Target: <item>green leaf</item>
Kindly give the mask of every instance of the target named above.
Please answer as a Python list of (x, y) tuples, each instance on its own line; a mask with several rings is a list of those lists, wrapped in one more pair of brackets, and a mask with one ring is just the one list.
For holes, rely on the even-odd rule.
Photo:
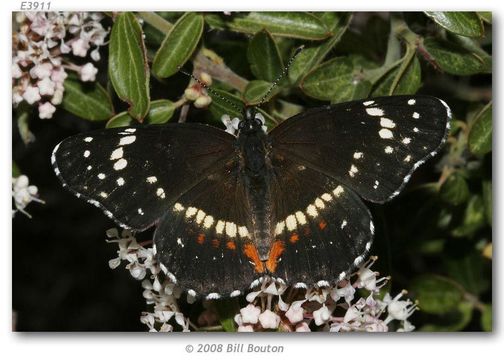
[(420, 328), (419, 331), (424, 332), (454, 332), (463, 330), (470, 322), (472, 318), (474, 306), (469, 302), (461, 302), (455, 310), (441, 316), (440, 317), (440, 322), (443, 324), (428, 324)]
[(155, 76), (162, 78), (168, 77), (176, 73), (181, 66), (190, 58), (197, 46), (201, 37), (203, 31), (204, 21), (202, 16), (195, 13), (186, 13), (176, 22), (170, 31), (166, 36), (161, 46), (155, 55), (152, 66), (152, 70)]
[(212, 97), (212, 101), (208, 108), (213, 116), (214, 120), (220, 123), (222, 115), (229, 115), (231, 119), (237, 117), (242, 119), (242, 110), (237, 109), (243, 109), (244, 105), (240, 98), (226, 91), (214, 88), (213, 91), (218, 95), (208, 94)]
[(106, 120), (114, 115), (114, 109), (108, 93), (99, 83), (83, 83), (72, 77), (69, 77), (65, 80), (64, 85), (65, 90), (62, 103), (62, 107), (73, 114), (87, 120), (96, 121)]
[(481, 19), (489, 24), (492, 24), (492, 12), (479, 12), (477, 13), (480, 18)]
[(265, 30), (258, 32), (251, 40), (247, 52), (247, 57), (253, 73), (258, 79), (272, 82), (283, 72), (283, 63), (277, 46), (271, 35)]
[(484, 207), (485, 217), (489, 226), (492, 226), (492, 181), (486, 180), (482, 182), (483, 196)]
[(469, 134), (468, 139), (469, 150), (474, 154), (479, 155), (484, 155), (492, 150), (492, 103), (488, 103), (483, 109), (476, 117), (476, 118), (472, 124)]
[(462, 289), (449, 279), (438, 275), (422, 275), (414, 280), (410, 288), (414, 292), (416, 301), (418, 300), (421, 311), (433, 314), (443, 314), (455, 309), (462, 299), (463, 295)]
[(463, 176), (458, 173), (454, 173), (448, 177), (441, 187), (440, 192), (440, 196), (442, 200), (450, 204), (455, 206), (460, 205), (464, 203), (468, 200), (470, 194), (468, 186), (466, 181)]
[(484, 30), (483, 25), (477, 13), (475, 12), (425, 12), (425, 14), (431, 18), (435, 22), (450, 32), (461, 35), (471, 37), (480, 37), (484, 35)]
[(329, 52), (340, 40), (347, 29), (351, 19), (352, 19), (352, 15), (347, 13), (326, 13), (320, 18), (325, 21), (329, 29), (333, 32), (333, 36), (320, 45), (310, 47), (305, 49), (298, 55), (289, 68), (289, 78), (292, 84), (296, 84), (311, 70), (322, 62)]
[[(272, 83), (266, 81), (260, 80), (253, 80), (248, 83), (244, 92), (243, 97), (245, 102), (247, 106), (253, 105), (257, 105), (265, 95), (272, 85)], [(277, 85), (265, 99), (266, 102), (277, 93), (278, 93), (280, 89)]]
[(469, 237), (471, 236), (482, 227), (485, 223), (484, 206), (482, 197), (478, 195), (472, 195), (466, 207), (463, 219), (462, 225), (452, 230), (452, 235), (455, 237)]
[(472, 252), (460, 258), (446, 258), (445, 264), (447, 273), (449, 274), (451, 278), (458, 282), (468, 292), (475, 295), (480, 294), (488, 290), (490, 283), (485, 275), (484, 260), (480, 253), (481, 252)]
[(489, 332), (493, 331), (492, 316), (492, 305), (490, 304), (485, 304), (481, 316), (481, 324), (483, 331)]
[(426, 38), (423, 43), (426, 50), (439, 66), (444, 71), (451, 74), (465, 76), (474, 74), (491, 72), (491, 68), (488, 64), (488, 57), (469, 50), (456, 43), (443, 40), (439, 40), (434, 38)]
[(264, 29), (268, 31), (274, 36), (279, 36), (303, 39), (312, 40), (321, 40), (329, 37), (332, 34), (323, 21), (316, 16), (306, 12), (252, 12), (245, 15), (239, 13), (227, 25), (230, 30), (251, 34), (254, 34)]
[(16, 118), (20, 137), (25, 145), (35, 141), (35, 137), (33, 133), (29, 130), (29, 124), (30, 116), (32, 112), (32, 107), (31, 107), (25, 103), (21, 103), (16, 110)]
[(12, 177), (18, 177), (22, 174), (17, 164), (13, 161), (12, 162)]
[(367, 97), (371, 88), (371, 83), (361, 76), (361, 70), (352, 57), (336, 57), (329, 61), (322, 64), (306, 75), (301, 82), (300, 87), (305, 94), (316, 99), (330, 101), (334, 103), (348, 101)]
[[(153, 102), (152, 100), (149, 112), (143, 123), (146, 124), (162, 124), (168, 122), (171, 118), (176, 108), (175, 104), (168, 100), (157, 100)], [(106, 128), (111, 128), (128, 126), (137, 124), (138, 122), (127, 113), (129, 112), (121, 112), (109, 120), (106, 125)]]
[(143, 119), (148, 112), (150, 103), (149, 86), (149, 72), (142, 30), (135, 16), (128, 11), (118, 15), (112, 28), (109, 47), (109, 76), (113, 86), (120, 99), (127, 102), (130, 106), (128, 110), (131, 116), (138, 120)]
[(404, 95), (415, 94), (421, 86), (421, 70), (420, 63), (417, 57), (413, 56), (410, 62), (405, 69), (402, 69), (400, 64), (395, 67), (384, 76), (379, 82), (377, 86), (373, 91), (372, 96)]

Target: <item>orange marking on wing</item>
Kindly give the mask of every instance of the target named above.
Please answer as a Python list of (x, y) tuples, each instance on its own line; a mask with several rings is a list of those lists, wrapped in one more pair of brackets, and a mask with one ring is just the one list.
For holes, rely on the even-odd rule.
[(218, 248), (220, 244), (220, 240), (216, 239), (214, 239), (211, 241), (211, 245), (216, 248)]
[(204, 243), (205, 239), (205, 234), (201, 233), (200, 233), (197, 238), (197, 243), (201, 245), (202, 244)]
[(321, 220), (318, 225), (321, 230), (324, 230), (327, 226), (327, 222), (325, 220)]
[(275, 240), (271, 248), (268, 260), (266, 262), (266, 268), (272, 273), (274, 273), (276, 269), (278, 262), (279, 257), (280, 257), (284, 250), (285, 249), (284, 242), (280, 240)]
[(289, 240), (291, 243), (295, 243), (299, 240), (299, 236), (296, 232), (292, 233), (289, 239)]
[(243, 251), (246, 256), (254, 263), (254, 270), (258, 273), (263, 273), (264, 271), (264, 266), (262, 262), (259, 257), (259, 255), (257, 249), (254, 245), (250, 243), (246, 243), (243, 247)]
[(231, 250), (235, 250), (236, 249), (236, 245), (234, 241), (229, 241), (226, 243), (226, 247)]

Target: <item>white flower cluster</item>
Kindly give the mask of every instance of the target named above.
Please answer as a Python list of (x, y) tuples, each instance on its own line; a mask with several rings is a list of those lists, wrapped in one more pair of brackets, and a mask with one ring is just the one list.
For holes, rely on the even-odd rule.
[(212, 83), (212, 79), (210, 75), (205, 72), (201, 72), (200, 75), (199, 81), (191, 81), (189, 85), (184, 92), (184, 96), (188, 101), (193, 101), (195, 108), (206, 108), (211, 103), (212, 99), (207, 93), (205, 86), (209, 87)]
[[(127, 262), (126, 269), (128, 269), (133, 278), (142, 281), (143, 295), (146, 300), (147, 305), (153, 306), (153, 312), (143, 312), (140, 321), (147, 326), (151, 332), (161, 331), (162, 332), (171, 332), (174, 328), (173, 322), (179, 325), (182, 331), (189, 331), (189, 321), (179, 310), (177, 301), (181, 295), (181, 290), (166, 275), (166, 270), (159, 266), (155, 259), (155, 247), (144, 247), (145, 244), (138, 244), (133, 234), (128, 230), (122, 230), (120, 235), (117, 229), (114, 228), (107, 231), (108, 242), (114, 242), (118, 243), (119, 249), (117, 253), (118, 257), (109, 261), (110, 268), (114, 269), (118, 267), (123, 260)], [(188, 303), (195, 300), (188, 296)]]
[[(379, 274), (370, 269), (378, 257), (372, 257), (369, 261), (362, 265), (359, 270), (348, 278), (341, 281), (335, 286), (316, 286), (309, 288), (299, 288), (287, 287), (282, 283), (269, 278), (264, 279), (259, 290), (249, 293), (246, 297), (249, 304), (240, 311), (235, 317), (235, 321), (238, 325), (238, 331), (251, 332), (271, 329), (289, 332), (309, 332), (312, 328), (318, 331), (345, 332), (354, 331), (377, 332), (385, 332), (392, 329), (390, 325), (392, 321), (399, 322), (392, 327), (397, 331), (401, 332), (414, 330), (414, 326), (406, 319), (418, 308), (411, 300), (401, 300), (402, 296), (406, 294), (404, 290), (393, 298), (387, 293), (380, 295), (380, 290), (390, 278), (384, 277), (378, 278)], [(366, 293), (365, 298), (356, 295), (361, 292)]]
[[(308, 332), (314, 329), (318, 331), (345, 332), (353, 331), (382, 332), (393, 330), (401, 332), (411, 331), (415, 328), (407, 319), (418, 308), (410, 299), (400, 300), (407, 292), (403, 291), (394, 297), (387, 293), (380, 291), (389, 279), (370, 269), (377, 258), (372, 256), (359, 270), (333, 287), (327, 286), (316, 286), (309, 288), (300, 288), (288, 287), (282, 282), (266, 276), (261, 279), (254, 290), (246, 295), (247, 306), (243, 307), (234, 318), (240, 332), (246, 332), (276, 330), (287, 332)], [(153, 312), (144, 312), (141, 317), (141, 322), (147, 325), (150, 331), (173, 331), (176, 325), (183, 331), (190, 331), (189, 326), (195, 328), (179, 309), (178, 302), (182, 294), (181, 289), (174, 284), (164, 266), (156, 263), (155, 256), (155, 247), (143, 247), (151, 242), (139, 244), (129, 230), (123, 230), (120, 236), (117, 229), (110, 229), (107, 233), (110, 242), (117, 242), (119, 246), (118, 257), (109, 261), (110, 268), (116, 268), (123, 260), (128, 263), (126, 267), (134, 278), (141, 281), (144, 289), (143, 295), (148, 305), (153, 307)], [(218, 315), (212, 300), (206, 300), (202, 303), (205, 309), (198, 318), (198, 324), (210, 326), (217, 324)], [(187, 302), (191, 305), (196, 299), (188, 293)], [(357, 295), (364, 293), (363, 297)]]
[(11, 210), (13, 218), (18, 210), (30, 218), (32, 217), (28, 212), (24, 211), (30, 202), (35, 201), (40, 203), (44, 203), (44, 201), (40, 200), (38, 196), (38, 190), (37, 186), (33, 185), (29, 185), (29, 178), (25, 175), (21, 175), (18, 177), (12, 177), (12, 195), (16, 209)]
[(63, 82), (68, 77), (66, 70), (76, 71), (82, 81), (94, 81), (97, 70), (91, 61), (81, 65), (73, 63), (69, 57), (62, 56), (72, 54), (76, 57), (85, 58), (89, 54), (93, 61), (98, 61), (100, 57), (99, 48), (104, 45), (108, 30), (104, 29), (100, 22), (102, 15), (98, 13), (76, 12), (20, 12), (15, 15), (19, 30), (13, 34), (12, 63), (12, 75), (13, 85), (12, 100), (15, 107), (23, 101), (31, 105), (38, 105), (39, 118), (44, 119), (52, 118), (57, 106), (62, 102), (64, 90)]

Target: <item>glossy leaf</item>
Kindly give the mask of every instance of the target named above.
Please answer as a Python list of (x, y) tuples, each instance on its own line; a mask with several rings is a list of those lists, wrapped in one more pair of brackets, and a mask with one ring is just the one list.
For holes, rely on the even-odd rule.
[(229, 115), (231, 119), (236, 117), (241, 119), (243, 114), (243, 110), (238, 110), (244, 108), (243, 102), (236, 96), (226, 91), (218, 89), (212, 89), (218, 95), (208, 94), (212, 97), (212, 101), (208, 107), (209, 110), (217, 122), (221, 122), (222, 115)]
[(251, 40), (247, 52), (247, 57), (253, 73), (258, 79), (272, 82), (283, 72), (283, 63), (277, 46), (272, 36), (266, 31), (265, 30), (258, 32)]
[(465, 236), (470, 237), (477, 231), (485, 224), (484, 205), (482, 197), (478, 195), (472, 195), (469, 201), (465, 210), (463, 220), (461, 225), (452, 231), (452, 235), (456, 237), (463, 237)]
[[(243, 95), (244, 100), (247, 105), (257, 105), (270, 89), (271, 89), (272, 83), (266, 81), (260, 80), (253, 80), (248, 83)], [(265, 103), (279, 91), (279, 87), (276, 85), (270, 93), (266, 98)]]
[(195, 13), (186, 13), (178, 20), (170, 31), (166, 36), (161, 46), (155, 55), (152, 66), (152, 70), (155, 76), (162, 78), (168, 77), (176, 73), (181, 66), (190, 58), (197, 46), (201, 37), (203, 30), (204, 21), (202, 16)]
[(487, 72), (489, 71), (488, 58), (470, 51), (459, 45), (452, 42), (445, 41), (432, 38), (426, 38), (424, 41), (424, 46), (428, 53), (439, 66), (444, 71), (451, 74), (464, 76)]
[(86, 120), (97, 121), (107, 120), (114, 115), (114, 109), (108, 93), (99, 83), (83, 83), (71, 77), (70, 77), (65, 80), (64, 85), (65, 90), (62, 103), (62, 107), (73, 114)]
[(483, 330), (487, 332), (489, 332), (493, 331), (493, 325), (492, 316), (493, 318), (492, 306), (488, 304), (485, 304), (484, 308), (481, 315), (481, 325)]
[(480, 155), (484, 155), (491, 151), (492, 151), (492, 104), (490, 103), (483, 108), (483, 109), (476, 117), (476, 118), (472, 124), (469, 134), (468, 141), (469, 149), (473, 154)]
[(292, 84), (296, 83), (311, 70), (322, 62), (329, 52), (340, 40), (347, 29), (352, 17), (349, 13), (329, 13), (330, 15), (324, 15), (320, 18), (325, 21), (329, 29), (333, 32), (332, 37), (320, 44), (304, 49), (296, 58), (291, 65), (289, 69), (289, 78)]
[(420, 63), (417, 57), (415, 55), (405, 69), (401, 72), (400, 65), (397, 66), (390, 71), (379, 81), (377, 86), (373, 92), (372, 96), (404, 95), (415, 94), (421, 86), (421, 70)]
[(483, 197), (484, 207), (485, 217), (489, 225), (492, 226), (492, 202), (493, 204), (492, 195), (492, 182), (490, 181), (483, 181), (482, 185), (483, 193)]
[(448, 178), (443, 184), (440, 190), (440, 195), (442, 200), (454, 206), (460, 205), (466, 202), (470, 195), (469, 188), (465, 179), (458, 173), (454, 173), (448, 177)]
[(116, 92), (120, 99), (127, 102), (130, 106), (128, 111), (131, 116), (138, 120), (143, 119), (148, 112), (150, 104), (149, 81), (149, 72), (142, 30), (133, 13), (125, 12), (116, 17), (111, 34), (109, 46), (109, 77)]
[(464, 301), (459, 303), (455, 310), (437, 317), (439, 318), (439, 322), (435, 324), (428, 324), (420, 328), (419, 331), (424, 332), (450, 332), (461, 331), (471, 322), (474, 307), (469, 301)]
[(303, 92), (307, 95), (316, 99), (330, 101), (335, 103), (353, 100), (367, 97), (371, 87), (371, 83), (361, 77), (360, 71), (353, 71), (357, 68), (351, 57), (338, 57), (320, 65), (311, 72), (305, 76), (300, 86)]
[[(146, 124), (162, 124), (168, 122), (171, 118), (176, 108), (175, 104), (168, 100), (157, 100), (151, 102), (150, 110), (143, 123)], [(139, 123), (126, 112), (121, 112), (112, 118), (108, 121), (106, 127), (108, 128), (128, 126)]]
[(475, 12), (425, 12), (432, 20), (450, 32), (461, 35), (471, 37), (481, 37), (484, 33), (483, 25), (477, 13)]
[(414, 298), (419, 301), (419, 306), (423, 312), (434, 314), (442, 314), (455, 309), (462, 298), (463, 294), (462, 289), (449, 279), (436, 275), (422, 275), (414, 280), (410, 288), (413, 293), (414, 291)]
[(254, 34), (265, 29), (275, 36), (279, 36), (311, 40), (321, 40), (329, 37), (332, 34), (323, 21), (316, 16), (306, 12), (252, 12), (244, 15), (238, 14), (227, 24), (230, 30), (251, 34)]

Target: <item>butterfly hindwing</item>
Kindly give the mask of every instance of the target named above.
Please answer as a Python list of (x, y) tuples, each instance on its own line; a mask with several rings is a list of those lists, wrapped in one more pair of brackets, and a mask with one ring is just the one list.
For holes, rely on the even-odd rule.
[(159, 259), (175, 277), (178, 284), (199, 294), (205, 294), (210, 298), (216, 298), (220, 294), (224, 295), (237, 294), (247, 288), (262, 272), (263, 265), (258, 259), (257, 254), (248, 223), (250, 216), (244, 194), (244, 188), (239, 175), (237, 161), (231, 160), (225, 164), (225, 168), (217, 169), (180, 198), (162, 219), (156, 231), (154, 238)]
[(373, 234), (373, 226), (370, 213), (358, 196), (351, 190), (337, 181), (317, 171), (279, 155), (273, 154), (274, 173), (272, 182), (273, 194), (273, 217), (275, 221), (274, 240), (266, 266), (273, 275), (281, 278), (290, 284), (302, 283), (310, 285), (322, 281), (331, 282), (343, 277), (363, 260), (371, 245)]
[(385, 202), (398, 194), (414, 170), (428, 158), (434, 156), (446, 138), (451, 114), (445, 103), (436, 98), (428, 96), (392, 96), (344, 103), (308, 110), (287, 120), (272, 130), (270, 134), (273, 146), (280, 153), (330, 176), (346, 185), (368, 201)]
[(62, 183), (78, 196), (103, 209), (106, 214), (125, 227), (141, 231), (157, 222), (176, 199), (206, 176), (207, 172), (221, 164), (234, 153), (233, 145), (235, 138), (225, 132), (213, 127), (197, 124), (169, 124), (164, 126), (158, 126), (106, 129), (70, 137), (61, 142), (54, 150), (51, 160), (55, 171)]

